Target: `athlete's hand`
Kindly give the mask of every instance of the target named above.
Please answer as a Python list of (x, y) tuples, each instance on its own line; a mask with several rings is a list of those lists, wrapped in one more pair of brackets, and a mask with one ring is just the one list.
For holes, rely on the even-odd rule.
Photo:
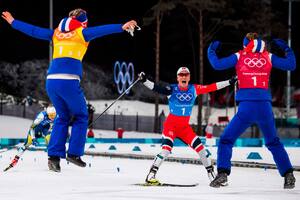
[(146, 76), (144, 72), (140, 72), (138, 75), (139, 80), (143, 83), (146, 82), (147, 78), (146, 80)]
[(136, 21), (134, 20), (133, 20), (126, 22), (122, 27), (122, 29), (130, 33), (132, 37), (133, 36), (135, 35), (133, 34), (135, 29), (137, 30), (141, 30), (142, 29), (138, 26)]
[(221, 41), (215, 41), (211, 42), (211, 44), (209, 46), (209, 50), (211, 50), (215, 51), (219, 48), (221, 43), (219, 42)]
[(238, 79), (236, 75), (234, 76), (230, 79), (229, 80), (230, 85), (234, 85)]
[(36, 138), (33, 138), (32, 141), (32, 145), (36, 146), (40, 145), (39, 144)]
[(10, 12), (6, 11), (5, 11), (3, 12), (2, 13), (2, 18), (6, 20), (9, 24), (13, 24), (11, 23), (15, 20), (14, 19)]
[(273, 41), (278, 47), (284, 51), (286, 51), (290, 49), (290, 48), (286, 42), (284, 40), (280, 39), (273, 39)]
[(133, 28), (137, 27), (137, 22), (134, 20), (133, 20), (126, 22), (122, 27), (122, 29), (126, 31), (130, 29), (135, 29)]

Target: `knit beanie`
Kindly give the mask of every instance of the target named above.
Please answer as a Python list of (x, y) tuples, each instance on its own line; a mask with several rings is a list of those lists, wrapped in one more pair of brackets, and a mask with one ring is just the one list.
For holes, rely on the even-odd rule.
[(265, 49), (265, 42), (259, 37), (257, 33), (247, 33), (245, 37), (244, 36), (243, 44), (244, 50), (247, 52), (254, 52), (258, 53), (258, 52), (262, 53)]

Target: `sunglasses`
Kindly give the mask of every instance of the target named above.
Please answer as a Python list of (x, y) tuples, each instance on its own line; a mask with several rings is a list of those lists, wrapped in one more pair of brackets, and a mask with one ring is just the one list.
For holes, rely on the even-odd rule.
[(187, 73), (180, 73), (177, 75), (181, 77), (185, 76), (189, 76), (191, 74)]

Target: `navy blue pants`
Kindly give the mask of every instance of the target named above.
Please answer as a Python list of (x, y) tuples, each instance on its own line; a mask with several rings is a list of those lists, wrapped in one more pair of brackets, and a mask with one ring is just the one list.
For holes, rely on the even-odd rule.
[(57, 156), (62, 158), (66, 158), (66, 146), (65, 146), (68, 136), (68, 128), (72, 116), (73, 118), (72, 129), (69, 141), (69, 145), (67, 153), (77, 156), (82, 156), (84, 153), (84, 148), (86, 139), (86, 135), (88, 123), (88, 116), (87, 107), (83, 92), (81, 88), (78, 80), (68, 80), (52, 79), (48, 79), (46, 83), (46, 87), (48, 95), (55, 108), (57, 113), (57, 117), (54, 123), (48, 148), (48, 156)]
[(255, 123), (259, 126), (264, 136), (266, 146), (271, 153), (279, 171), (280, 175), (283, 176), (287, 171), (293, 169), (287, 153), (284, 148), (277, 135), (271, 103), (268, 101), (242, 101), (239, 105), (238, 112), (230, 122), (220, 137), (220, 141), (218, 146), (217, 165), (218, 171), (224, 171), (230, 174), (231, 166), (232, 148), (237, 138), (250, 126)]

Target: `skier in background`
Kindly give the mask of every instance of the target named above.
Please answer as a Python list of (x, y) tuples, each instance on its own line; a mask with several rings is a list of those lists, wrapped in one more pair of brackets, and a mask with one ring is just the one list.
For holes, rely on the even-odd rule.
[(46, 110), (39, 112), (33, 122), (28, 133), (26, 141), (24, 145), (26, 148), (30, 146), (32, 144), (36, 146), (37, 145), (38, 145), (37, 139), (43, 137), (47, 146), (49, 144), (50, 136), (50, 135), (52, 131), (53, 122), (54, 122), (56, 115), (56, 111), (54, 107), (52, 106), (48, 106), (46, 109)]
[[(137, 26), (136, 21), (132, 20), (124, 24), (112, 24), (87, 28), (88, 19), (86, 11), (80, 8), (71, 11), (68, 16), (61, 20), (58, 26), (55, 30), (37, 27), (19, 20), (15, 20), (9, 12), (2, 12), (2, 18), (6, 20), (13, 28), (22, 32), (32, 37), (53, 42), (53, 59), (49, 67), (47, 76), (46, 87), (47, 92), (50, 99), (56, 109), (58, 116), (54, 123), (53, 129), (48, 147), (48, 169), (57, 172), (61, 172), (60, 163), (60, 158), (65, 158), (70, 162), (81, 167), (85, 167), (86, 163), (80, 159), (84, 153), (84, 149), (88, 122), (88, 115), (86, 101), (82, 90), (80, 86), (80, 81), (82, 77), (82, 60), (85, 54), (90, 41), (103, 36), (115, 33), (120, 33), (127, 30), (132, 36), (134, 30)], [(70, 120), (72, 116), (74, 117), (68, 150), (66, 153), (66, 143), (68, 135), (68, 128)]]
[(45, 111), (42, 111), (38, 113), (31, 126), (30, 125), (30, 129), (28, 132), (27, 138), (23, 146), (19, 147), (17, 151), (18, 151), (14, 158), (9, 165), (9, 166), (4, 169), (4, 171), (6, 171), (14, 167), (18, 162), (20, 158), (23, 154), (29, 147), (31, 145), (35, 145), (37, 147), (38, 143), (37, 139), (43, 137), (47, 146), (49, 142), (52, 129), (52, 126), (56, 116), (56, 111), (54, 107), (52, 106), (48, 106)]
[(213, 187), (219, 187), (227, 183), (227, 177), (231, 171), (231, 166), (232, 148), (237, 138), (250, 126), (254, 123), (258, 125), (264, 134), (265, 144), (268, 149), (272, 154), (280, 174), (284, 179), (284, 189), (294, 188), (296, 179), (293, 174), (293, 168), (289, 159), (288, 155), (278, 137), (275, 125), (271, 102), (272, 98), (269, 88), (269, 79), (272, 67), (284, 70), (294, 70), (296, 66), (295, 56), (292, 49), (282, 39), (275, 39), (274, 42), (279, 48), (285, 52), (285, 58), (279, 57), (267, 51), (265, 43), (257, 33), (247, 33), (243, 42), (243, 50), (224, 58), (218, 58), (216, 51), (220, 45), (219, 41), (212, 42), (208, 49), (208, 58), (214, 69), (219, 70), (229, 69), (235, 67), (237, 72), (239, 88), (236, 95), (236, 100), (239, 104), (238, 112), (229, 123), (220, 137), (220, 141), (218, 147), (217, 164), (218, 174), (214, 180), (209, 185)]
[(156, 178), (156, 174), (162, 163), (172, 151), (173, 145), (175, 138), (179, 138), (196, 151), (199, 156), (202, 163), (207, 171), (210, 181), (212, 181), (215, 176), (213, 166), (211, 160), (208, 156), (203, 144), (202, 144), (200, 139), (194, 132), (189, 124), (190, 117), (195, 100), (200, 95), (221, 89), (235, 83), (237, 79), (234, 77), (229, 80), (219, 82), (208, 85), (189, 84), (190, 78), (190, 70), (186, 67), (180, 67), (177, 72), (177, 84), (172, 84), (165, 87), (162, 87), (146, 79), (144, 71), (140, 73), (139, 76), (144, 85), (148, 88), (154, 91), (167, 96), (168, 97), (170, 113), (165, 120), (162, 134), (163, 138), (161, 152), (156, 156), (148, 174), (146, 178), (146, 183), (153, 185), (159, 185), (160, 183)]

